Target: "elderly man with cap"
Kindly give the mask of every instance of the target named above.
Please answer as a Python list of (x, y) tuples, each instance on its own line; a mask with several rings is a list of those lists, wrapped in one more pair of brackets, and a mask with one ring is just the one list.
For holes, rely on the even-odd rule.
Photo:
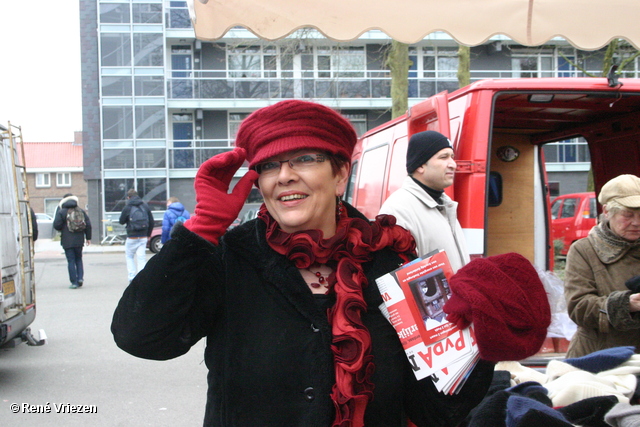
[(597, 198), (604, 210), (599, 222), (589, 233), (587, 237), (573, 243), (568, 252), (565, 273), (565, 295), (569, 316), (579, 327), (569, 346), (567, 357), (579, 357), (602, 349), (621, 346), (635, 346), (636, 352), (640, 351), (640, 178), (626, 173), (612, 179), (603, 186)]
[(380, 214), (387, 214), (395, 216), (398, 224), (411, 232), (416, 241), (418, 255), (424, 255), (434, 250), (444, 249), (451, 263), (454, 272), (470, 261), (462, 229), (457, 219), (457, 204), (443, 190), (453, 184), (456, 166), (452, 144), (446, 136), (434, 131), (424, 131), (412, 135), (409, 141), (406, 159), (406, 167), (408, 175), (400, 188), (385, 201), (380, 210)]
[[(138, 357), (161, 360), (180, 356), (206, 336), (205, 362), (209, 370), (205, 426), (358, 427), (402, 427), (410, 420), (419, 427), (456, 426), (484, 396), (492, 380), (494, 363), (480, 360), (457, 395), (441, 395), (430, 380), (417, 381), (394, 328), (379, 309), (384, 302), (374, 280), (414, 257), (415, 240), (389, 216), (380, 216), (372, 222), (341, 199), (350, 175), (350, 160), (357, 136), (349, 121), (325, 105), (289, 99), (255, 111), (243, 121), (236, 136), (236, 148), (205, 161), (195, 177), (196, 205), (193, 217), (173, 229), (171, 239), (127, 288), (113, 316), (112, 330), (117, 346)], [(227, 231), (229, 225), (236, 217), (255, 182), (265, 199), (257, 218)], [(246, 159), (249, 170), (229, 192), (230, 183)]]

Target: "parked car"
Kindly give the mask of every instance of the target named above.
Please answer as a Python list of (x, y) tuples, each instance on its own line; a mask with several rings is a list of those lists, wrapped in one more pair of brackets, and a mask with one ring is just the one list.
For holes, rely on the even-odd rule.
[(53, 219), (50, 215), (43, 213), (35, 213), (38, 228), (38, 232), (39, 238), (52, 239), (55, 235), (55, 229), (53, 229)]
[(157, 253), (161, 250), (162, 246), (161, 240), (162, 230), (162, 226), (155, 226), (151, 234), (151, 235), (147, 241), (147, 248), (153, 253)]
[(552, 237), (553, 241), (562, 240), (564, 243), (559, 255), (566, 255), (571, 244), (575, 241), (587, 236), (589, 231), (595, 226), (597, 217), (596, 197), (594, 192), (585, 192), (583, 193), (575, 193), (558, 196), (552, 203), (551, 207), (552, 223)]

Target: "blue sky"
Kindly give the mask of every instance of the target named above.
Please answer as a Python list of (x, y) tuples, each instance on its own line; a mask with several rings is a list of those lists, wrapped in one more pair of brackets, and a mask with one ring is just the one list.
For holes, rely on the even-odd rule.
[(81, 101), (79, 15), (79, 0), (0, 0), (0, 56), (0, 123), (6, 127), (8, 122), (22, 127), (23, 138), (27, 142), (73, 142), (74, 131), (82, 130)]

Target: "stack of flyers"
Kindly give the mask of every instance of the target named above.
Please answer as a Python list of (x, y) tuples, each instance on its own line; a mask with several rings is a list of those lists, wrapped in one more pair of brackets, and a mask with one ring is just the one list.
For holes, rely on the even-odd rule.
[(438, 250), (417, 259), (377, 279), (376, 282), (383, 298), (384, 306), (380, 308), (397, 332), (416, 377), (419, 380), (430, 377), (437, 389), (443, 393), (454, 394), (458, 392), (478, 360), (478, 350), (472, 326), (462, 329), (447, 320), (443, 308), (451, 293), (449, 280), (453, 274), (449, 261), (444, 251)]

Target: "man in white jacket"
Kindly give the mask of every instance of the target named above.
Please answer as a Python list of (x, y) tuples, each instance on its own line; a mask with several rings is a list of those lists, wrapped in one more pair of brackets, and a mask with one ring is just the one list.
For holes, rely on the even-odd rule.
[(418, 255), (422, 256), (434, 250), (442, 249), (446, 251), (454, 272), (469, 262), (469, 255), (462, 229), (457, 219), (457, 205), (443, 190), (453, 184), (456, 166), (452, 145), (448, 138), (436, 131), (423, 131), (415, 134), (410, 138), (407, 153), (406, 166), (408, 174), (401, 187), (388, 198), (381, 207), (380, 214), (389, 214), (395, 216), (399, 225), (411, 232), (416, 240)]

